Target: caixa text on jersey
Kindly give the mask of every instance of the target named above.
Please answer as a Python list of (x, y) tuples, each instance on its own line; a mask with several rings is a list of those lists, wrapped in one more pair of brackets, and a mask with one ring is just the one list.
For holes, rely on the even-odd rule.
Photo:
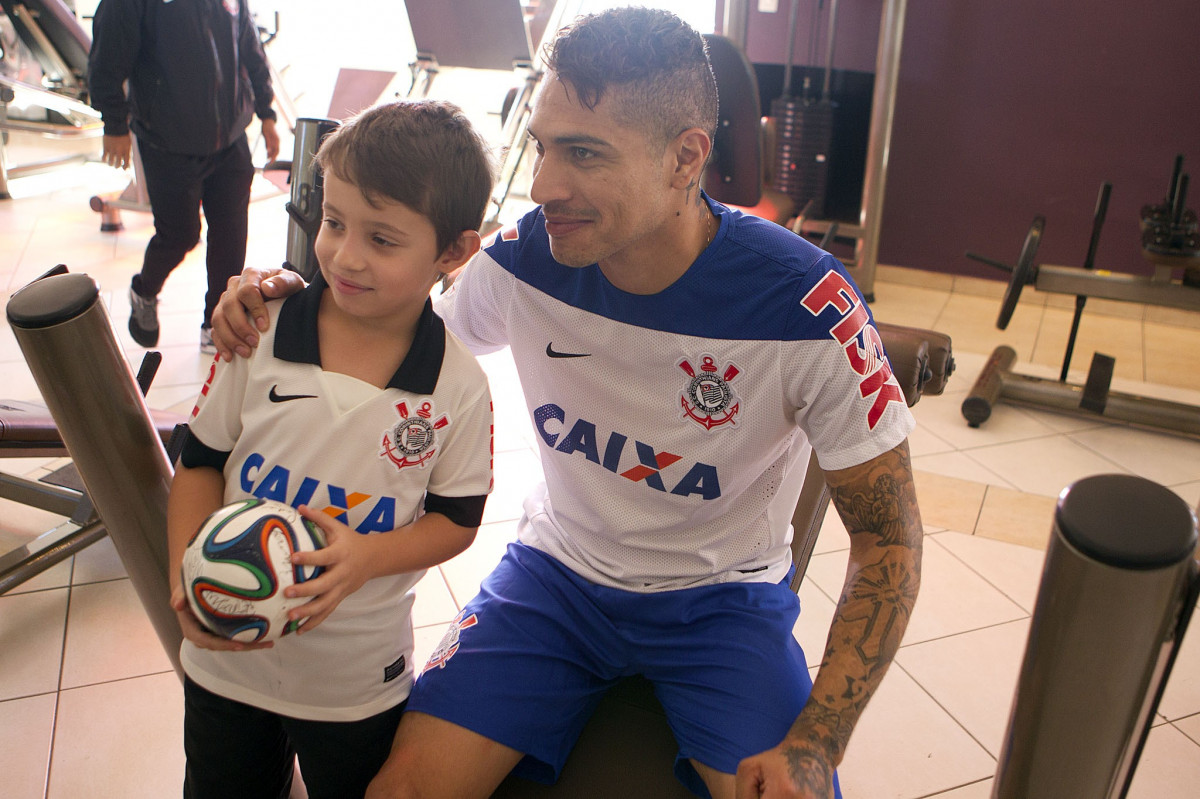
[[(631, 443), (629, 437), (615, 431), (610, 433), (602, 448), (595, 424), (579, 418), (567, 429), (565, 411), (556, 404), (547, 403), (534, 410), (533, 417), (536, 428), (548, 447), (557, 452), (568, 455), (581, 454), (589, 461), (611, 472), (634, 482), (640, 482), (653, 489), (681, 496), (698, 495), (707, 501), (722, 496), (717, 467), (696, 461), (669, 490), (663, 480), (665, 470), (671, 467), (671, 475), (682, 473), (682, 466), (674, 466), (683, 458), (673, 453), (656, 451), (651, 445), (635, 440)], [(622, 470), (620, 461), (628, 449), (637, 456), (637, 465)], [(551, 425), (567, 432), (552, 432)]]

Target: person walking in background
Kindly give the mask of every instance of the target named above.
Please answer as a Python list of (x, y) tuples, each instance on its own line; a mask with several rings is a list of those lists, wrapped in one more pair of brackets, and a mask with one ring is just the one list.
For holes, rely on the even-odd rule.
[(155, 227), (139, 272), (131, 279), (129, 331), (142, 347), (156, 346), (159, 336), (158, 295), (168, 277), (200, 239), (202, 207), (208, 226), (206, 261), (208, 282), (201, 333), (201, 349), (211, 353), (211, 313), (230, 276), (240, 273), (245, 261), (250, 190), (254, 173), (246, 131), (253, 115), (260, 117), (268, 159), (275, 159), (279, 150), (269, 68), (246, 0), (192, 0), (188, 2), (148, 2), (144, 0), (101, 0), (95, 12), (88, 72), (90, 103), (101, 113), (104, 125), (103, 160), (113, 167), (128, 168), (131, 162), (132, 134), (136, 134)]

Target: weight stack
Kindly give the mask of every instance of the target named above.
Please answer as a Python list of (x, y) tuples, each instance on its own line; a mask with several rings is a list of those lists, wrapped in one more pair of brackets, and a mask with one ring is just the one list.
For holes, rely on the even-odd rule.
[(774, 166), (774, 186), (792, 199), (798, 210), (808, 206), (807, 217), (824, 218), (833, 124), (833, 104), (827, 99), (808, 101), (800, 97), (782, 96), (772, 102), (771, 112), (776, 128), (776, 148)]

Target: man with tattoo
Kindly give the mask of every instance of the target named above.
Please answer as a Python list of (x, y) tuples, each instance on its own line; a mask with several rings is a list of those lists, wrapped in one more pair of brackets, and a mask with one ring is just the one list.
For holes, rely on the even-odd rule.
[[(643, 674), (653, 682), (679, 744), (676, 774), (699, 795), (719, 797), (837, 796), (835, 772), (860, 715), (896, 652), (918, 593), (922, 532), (906, 444), (913, 423), (861, 295), (837, 260), (781, 227), (724, 207), (698, 189), (717, 121), (717, 92), (701, 36), (666, 11), (623, 8), (583, 18), (563, 30), (552, 45), (528, 130), (536, 151), (531, 196), (539, 207), (494, 236), (437, 303), (449, 328), (478, 353), (510, 346), (539, 442), (545, 479), (526, 499), (516, 541), (454, 623), (415, 686), (389, 760), (371, 785), (370, 797), (488, 796), (509, 771), (552, 781), (604, 689), (625, 675)], [(789, 586), (791, 515), (813, 449), (852, 541), (847, 576), (815, 684), (792, 631), (800, 606)], [(214, 336), (223, 357), (248, 353), (266, 324), (260, 291), (276, 297), (300, 287), (298, 276), (270, 270), (247, 270), (221, 301)]]

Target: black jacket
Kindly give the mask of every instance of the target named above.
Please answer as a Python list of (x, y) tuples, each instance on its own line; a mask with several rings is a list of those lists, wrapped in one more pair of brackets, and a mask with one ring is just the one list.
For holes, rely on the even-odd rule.
[[(243, 134), (255, 111), (262, 119), (274, 119), (273, 94), (268, 64), (245, 0), (101, 0), (95, 12), (88, 70), (88, 87), (91, 105), (102, 114), (105, 135), (122, 135), (132, 129), (139, 141), (173, 153), (204, 156), (223, 150)], [(129, 81), (128, 99), (123, 83)]]

